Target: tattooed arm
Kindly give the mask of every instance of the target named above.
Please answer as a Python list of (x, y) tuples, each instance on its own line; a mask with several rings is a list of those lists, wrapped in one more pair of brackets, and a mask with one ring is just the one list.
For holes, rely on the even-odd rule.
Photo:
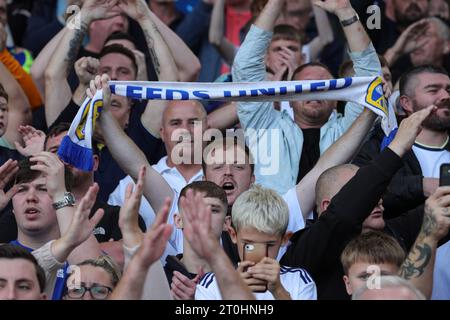
[(429, 299), (432, 293), (434, 264), (435, 260), (437, 246), (440, 239), (447, 235), (450, 225), (450, 187), (439, 187), (434, 194), (429, 197), (425, 203), (423, 223), (419, 234), (407, 257), (403, 263), (400, 269), (399, 275), (410, 282), (421, 291)]
[[(138, 22), (144, 33), (155, 71), (159, 81), (179, 81), (178, 76), (178, 71), (171, 52), (152, 18), (151, 12), (145, 0), (128, 0), (127, 3), (122, 2), (118, 5), (127, 15)], [(166, 101), (161, 101), (149, 100), (146, 110), (141, 117), (141, 121), (144, 127), (155, 137), (159, 137), (159, 130), (161, 126), (162, 119), (162, 115), (167, 103)]]
[(84, 36), (88, 33), (88, 29), (91, 22), (95, 20), (111, 17), (119, 13), (111, 10), (117, 1), (105, 0), (86, 0), (80, 12), (74, 17), (73, 20), (80, 23), (73, 28), (65, 27), (65, 32), (52, 56), (45, 72), (45, 112), (47, 124), (49, 127), (69, 103), (72, 96), (71, 90), (67, 80), (68, 75), (73, 67), (79, 52)]

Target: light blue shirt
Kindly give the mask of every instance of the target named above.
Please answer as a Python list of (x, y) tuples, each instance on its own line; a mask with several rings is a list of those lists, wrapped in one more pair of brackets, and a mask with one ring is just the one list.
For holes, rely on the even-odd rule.
[(438, 248), (436, 255), (434, 270), (433, 287), (432, 295), (431, 300), (450, 300), (450, 241), (449, 241)]
[[(301, 130), (288, 114), (274, 109), (272, 102), (238, 102), (238, 116), (241, 123), (246, 132), (246, 138), (255, 162), (255, 169), (256, 183), (275, 190), (281, 194), (285, 193), (296, 184), (303, 143), (303, 134)], [(265, 55), (273, 34), (252, 24), (252, 26), (235, 58), (232, 70), (233, 82), (256, 82), (266, 80)], [(329, 121), (320, 128), (320, 153), (322, 154), (344, 133), (363, 110), (363, 106), (353, 103), (347, 103), (344, 116), (331, 117)], [(349, 52), (350, 56), (354, 63), (355, 76), (369, 76), (382, 75), (381, 66), (376, 51), (371, 43), (368, 48), (362, 52)]]

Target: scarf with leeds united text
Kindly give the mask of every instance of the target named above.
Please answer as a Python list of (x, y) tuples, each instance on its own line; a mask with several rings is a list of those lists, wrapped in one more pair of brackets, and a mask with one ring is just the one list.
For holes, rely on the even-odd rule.
[[(368, 108), (382, 117), (382, 128), (387, 136), (397, 125), (393, 109), (387, 103), (383, 93), (381, 77), (351, 77), (339, 79), (325, 80), (291, 81), (271, 81), (243, 83), (202, 83), (180, 82), (150, 82), (128, 81), (110, 81), (109, 83), (112, 94), (129, 97), (133, 99), (162, 100), (205, 100), (228, 101), (277, 101), (300, 100), (338, 100), (352, 102)], [(64, 139), (58, 151), (58, 155), (66, 162), (82, 170), (91, 171), (93, 166), (92, 137), (95, 126), (95, 122), (101, 110), (102, 104), (102, 92), (98, 91), (92, 100), (88, 98), (84, 102), (73, 121), (67, 135)]]

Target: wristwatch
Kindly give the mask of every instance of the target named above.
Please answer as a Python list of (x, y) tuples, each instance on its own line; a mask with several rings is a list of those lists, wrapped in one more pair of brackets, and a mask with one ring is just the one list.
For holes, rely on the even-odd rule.
[(75, 202), (75, 198), (73, 194), (69, 192), (65, 192), (64, 195), (63, 199), (59, 201), (53, 203), (52, 205), (55, 210), (57, 210), (67, 206), (74, 206)]
[(359, 21), (359, 18), (358, 14), (355, 14), (354, 16), (348, 19), (342, 20), (340, 22), (343, 27), (345, 27), (351, 25), (356, 22)]

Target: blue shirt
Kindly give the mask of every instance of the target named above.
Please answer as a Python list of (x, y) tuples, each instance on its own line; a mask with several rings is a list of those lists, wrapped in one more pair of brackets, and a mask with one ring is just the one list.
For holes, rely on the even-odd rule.
[[(58, 270), (57, 273), (57, 278), (55, 284), (54, 290), (53, 291), (52, 300), (61, 300), (64, 294), (64, 290), (66, 281), (68, 275), (67, 274), (68, 264), (69, 263), (65, 262), (64, 267)], [(10, 244), (19, 246), (31, 252), (35, 250), (33, 249), (25, 246), (20, 243), (16, 240), (10, 242)]]

